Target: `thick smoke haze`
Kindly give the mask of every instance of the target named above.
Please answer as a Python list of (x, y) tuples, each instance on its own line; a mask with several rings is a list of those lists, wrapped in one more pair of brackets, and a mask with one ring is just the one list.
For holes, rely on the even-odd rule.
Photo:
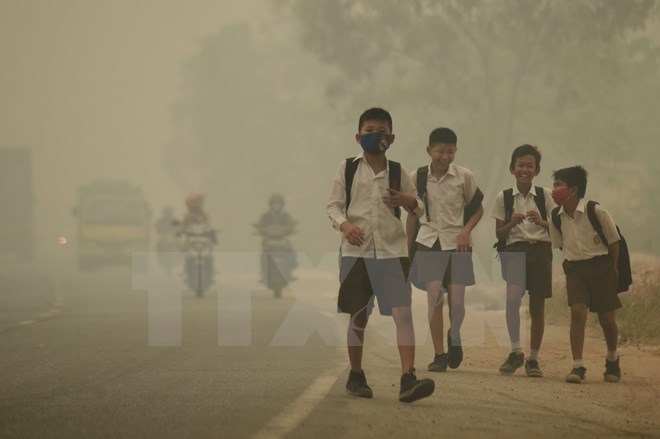
[[(69, 255), (74, 255), (76, 189), (96, 179), (124, 180), (144, 188), (155, 221), (166, 204), (183, 214), (183, 198), (191, 191), (205, 192), (213, 225), (221, 230), (218, 251), (254, 251), (260, 243), (251, 226), (267, 208), (267, 201), (274, 191), (285, 195), (288, 211), (300, 223), (293, 244), (312, 258), (337, 249), (338, 241), (327, 220), (324, 208), (329, 186), (340, 160), (360, 152), (353, 138), (359, 113), (369, 106), (383, 106), (392, 112), (397, 139), (389, 155), (410, 171), (428, 161), (424, 151), (429, 131), (440, 125), (454, 127), (460, 136), (457, 163), (472, 169), (487, 196), (486, 215), (476, 231), (478, 246), (489, 252), (495, 234), (489, 208), (496, 192), (513, 183), (507, 169), (511, 149), (523, 143), (537, 144), (545, 155), (537, 185), (551, 186), (551, 170), (581, 162), (590, 172), (589, 196), (604, 203), (627, 228), (632, 251), (660, 253), (655, 224), (660, 208), (650, 188), (657, 187), (657, 128), (650, 125), (659, 118), (660, 84), (647, 81), (651, 72), (658, 73), (657, 47), (660, 42), (658, 17), (624, 31), (623, 40), (630, 42), (649, 37), (614, 54), (626, 53), (620, 71), (629, 86), (640, 71), (643, 102), (624, 90), (627, 99), (610, 102), (606, 108), (592, 108), (583, 124), (594, 125), (599, 119), (616, 121), (602, 137), (609, 139), (606, 153), (598, 148), (600, 140), (575, 136), (584, 114), (557, 105), (557, 121), (531, 108), (545, 106), (544, 89), (556, 89), (550, 70), (538, 94), (521, 96), (526, 105), (514, 130), (501, 136), (491, 129), (486, 119), (500, 117), (494, 112), (488, 114), (480, 102), (459, 102), (463, 88), (466, 99), (475, 97), (469, 83), (445, 83), (442, 78), (458, 78), (430, 52), (427, 65), (411, 62), (404, 70), (398, 61), (405, 39), (407, 25), (403, 18), (384, 17), (385, 36), (398, 42), (375, 47), (367, 32), (376, 32), (367, 24), (369, 1), (346, 16), (359, 18), (354, 23), (334, 13), (332, 3), (279, 2), (179, 1), (0, 1), (0, 147), (30, 147), (34, 165), (37, 255), (42, 259), (60, 255), (59, 235), (72, 239)], [(438, 88), (452, 97), (443, 101), (413, 85), (423, 83), (436, 68)], [(611, 72), (593, 70), (590, 82), (603, 82), (602, 96), (613, 94)], [(568, 83), (563, 97), (547, 96), (547, 102), (580, 100), (580, 82)], [(333, 49), (322, 24), (342, 35)], [(551, 71), (566, 69), (578, 61), (565, 57)], [(450, 50), (450, 39), (437, 34), (439, 51)], [(558, 144), (562, 130), (570, 134), (574, 144)], [(650, 53), (648, 65), (630, 63)], [(435, 32), (420, 25), (422, 40)], [(353, 33), (355, 23), (364, 23), (362, 35)], [(492, 65), (504, 66), (512, 60), (504, 56)], [(585, 137), (600, 130), (591, 126)]]

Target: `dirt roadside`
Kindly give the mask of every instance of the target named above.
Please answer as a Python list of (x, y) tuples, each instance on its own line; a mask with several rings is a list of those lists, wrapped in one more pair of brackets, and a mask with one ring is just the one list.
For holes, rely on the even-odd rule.
[[(497, 438), (501, 437), (574, 438), (612, 438), (625, 437), (660, 438), (660, 346), (621, 346), (620, 350), (623, 379), (617, 384), (603, 382), (605, 342), (597, 330), (590, 330), (585, 345), (586, 382), (581, 385), (566, 384), (563, 379), (571, 366), (568, 327), (548, 324), (539, 362), (545, 373), (544, 379), (527, 378), (522, 369), (513, 377), (500, 376), (497, 369), (508, 353), (508, 348), (486, 331), (484, 342), (477, 346), (465, 346), (465, 361), (459, 369), (441, 373), (426, 372), (426, 365), (432, 357), (433, 351), (429, 337), (417, 350), (418, 376), (435, 378), (436, 394), (408, 406), (397, 402), (400, 371), (396, 348), (378, 333), (367, 332), (364, 367), (370, 384), (374, 391), (374, 400), (366, 400), (348, 397), (344, 391), (345, 375), (340, 376), (329, 393), (288, 438), (375, 437), (414, 437)], [(468, 311), (468, 319), (478, 319)]]

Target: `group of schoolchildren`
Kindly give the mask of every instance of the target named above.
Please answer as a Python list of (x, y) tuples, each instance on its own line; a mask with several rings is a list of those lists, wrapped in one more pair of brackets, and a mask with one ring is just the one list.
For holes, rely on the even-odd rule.
[[(457, 150), (457, 136), (450, 128), (437, 128), (431, 132), (426, 150), (431, 162), (407, 175), (399, 164), (386, 158), (386, 151), (394, 141), (392, 118), (383, 108), (370, 108), (360, 116), (355, 140), (364, 150), (358, 155), (341, 162), (331, 188), (326, 210), (333, 226), (342, 234), (340, 253), (340, 286), (338, 296), (338, 311), (350, 315), (347, 337), (350, 370), (345, 391), (354, 397), (373, 398), (362, 365), (364, 333), (376, 298), (381, 315), (393, 316), (402, 370), (399, 401), (412, 402), (431, 395), (436, 387), (433, 379), (417, 379), (414, 366), (415, 342), (411, 304), (411, 281), (427, 292), (428, 318), (435, 355), (427, 369), (434, 373), (459, 368), (463, 358), (461, 328), (465, 315), (465, 287), (475, 284), (472, 256), (471, 232), (483, 216), (482, 194), (471, 171), (453, 163)], [(587, 311), (597, 313), (607, 344), (604, 380), (617, 383), (621, 376), (617, 351), (618, 332), (614, 311), (621, 307), (617, 287), (618, 231), (609, 213), (596, 203), (594, 212), (602, 229), (598, 234), (588, 217), (585, 196), (587, 173), (580, 165), (554, 171), (554, 190), (532, 185), (540, 170), (541, 154), (535, 146), (523, 145), (513, 151), (509, 168), (516, 185), (497, 194), (492, 212), (504, 277), (507, 282), (506, 301), (506, 320), (512, 350), (498, 371), (504, 375), (513, 375), (523, 364), (528, 377), (544, 377), (538, 359), (544, 331), (544, 303), (552, 294), (552, 248), (561, 248), (571, 320), (570, 335), (573, 363), (565, 382), (583, 383), (586, 370), (582, 358)], [(527, 290), (531, 323), (530, 351), (526, 359), (520, 341), (520, 305)], [(449, 323), (445, 341), (443, 310), (445, 292), (448, 300)], [(401, 221), (401, 208), (407, 212), (406, 225)]]

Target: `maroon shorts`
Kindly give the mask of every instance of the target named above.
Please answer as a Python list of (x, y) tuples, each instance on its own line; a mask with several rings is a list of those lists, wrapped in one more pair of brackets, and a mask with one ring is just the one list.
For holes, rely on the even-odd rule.
[(563, 261), (563, 268), (566, 278), (566, 287), (569, 306), (576, 304), (586, 304), (591, 312), (600, 313), (614, 311), (622, 306), (618, 296), (617, 287), (617, 281), (613, 266), (612, 260), (608, 254), (581, 261)]
[(538, 296), (544, 298), (550, 298), (552, 295), (552, 250), (550, 242), (540, 241), (523, 241), (513, 243), (507, 246), (504, 253), (500, 254), (500, 257), (506, 258), (506, 278), (508, 284), (520, 286), (524, 290), (528, 290), (530, 295)]

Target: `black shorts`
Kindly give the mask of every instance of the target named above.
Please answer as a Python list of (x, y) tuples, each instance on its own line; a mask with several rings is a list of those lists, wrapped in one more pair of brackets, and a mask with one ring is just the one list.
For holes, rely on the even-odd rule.
[(408, 257), (385, 259), (380, 259), (349, 257), (342, 257), (340, 267), (340, 286), (338, 298), (338, 312), (355, 315), (365, 310), (370, 315), (374, 304), (374, 296), (378, 301), (378, 306), (381, 315), (392, 315), (392, 308), (399, 307), (409, 307), (411, 303), (411, 287), (408, 280), (410, 266)]
[(414, 262), (418, 281), (424, 283), (436, 280), (442, 280), (445, 289), (452, 284), (469, 286), (475, 284), (475, 280), (471, 249), (467, 252), (457, 252), (454, 250), (442, 251), (438, 240), (431, 248), (416, 242), (417, 249)]

